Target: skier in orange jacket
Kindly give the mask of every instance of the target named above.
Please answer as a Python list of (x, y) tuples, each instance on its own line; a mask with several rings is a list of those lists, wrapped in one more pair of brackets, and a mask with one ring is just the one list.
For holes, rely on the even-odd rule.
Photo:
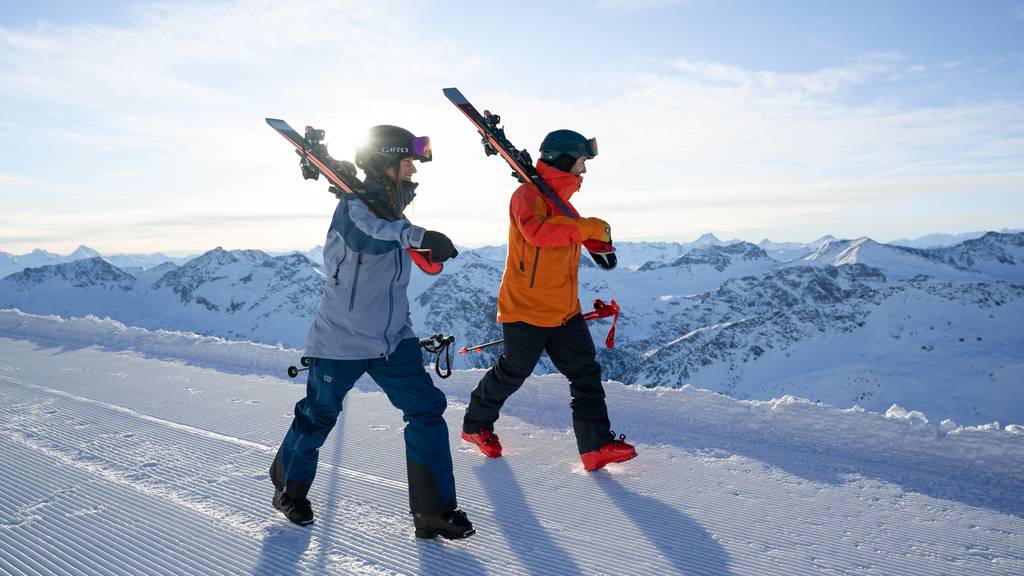
[[(595, 346), (582, 315), (578, 297), (578, 270), (582, 242), (592, 239), (610, 243), (610, 226), (599, 218), (575, 219), (562, 215), (550, 205), (534, 184), (526, 182), (516, 190), (511, 198), (508, 254), (498, 298), (498, 320), (503, 326), (504, 352), (475, 388), (463, 422), (462, 438), (477, 445), (488, 457), (500, 457), (503, 448), (493, 430), (501, 407), (532, 372), (542, 353), (546, 351), (557, 369), (569, 379), (574, 429), (582, 462), (587, 471), (636, 457), (635, 449), (611, 431)], [(541, 145), (541, 158), (536, 165), (539, 176), (566, 203), (579, 190), (588, 160), (597, 155), (596, 142), (568, 129), (549, 133)]]

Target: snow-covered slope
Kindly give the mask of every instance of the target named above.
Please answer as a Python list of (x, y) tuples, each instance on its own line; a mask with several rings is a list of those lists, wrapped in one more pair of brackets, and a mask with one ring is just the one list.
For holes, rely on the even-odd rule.
[(594, 473), (582, 472), (572, 438), (563, 377), (532, 377), (508, 403), (497, 426), (507, 453), (492, 461), (457, 440), (458, 424), (479, 371), (459, 372), (438, 384), (449, 396), (448, 421), (460, 503), (479, 531), (462, 542), (415, 541), (407, 508), (401, 416), (369, 380), (360, 380), (321, 455), (321, 468), (311, 494), (318, 522), (306, 529), (287, 524), (271, 507), (267, 469), (305, 387), (277, 376), (299, 351), (177, 333), (153, 332), (94, 319), (63, 320), (0, 312), (0, 456), (6, 464), (0, 468), (0, 572), (6, 575), (293, 574), (707, 574), (711, 575), (926, 574), (1013, 575), (1024, 570), (1024, 501), (1018, 480), (1024, 473), (1024, 428), (993, 425), (971, 428), (925, 423), (912, 405), (884, 415), (832, 408), (789, 397), (766, 402), (741, 401), (688, 387), (676, 390), (607, 386), (612, 423), (640, 450), (638, 459)]
[(152, 328), (181, 329), (232, 338), (254, 339), (271, 343), (282, 342), (292, 346), (301, 346), (320, 297), (324, 277), (317, 265), (298, 253), (274, 257), (260, 251), (226, 251), (218, 247), (180, 266), (168, 263), (129, 275), (99, 257), (27, 270), (0, 279), (0, 308), (11, 307), (34, 313), (80, 316), (91, 314), (110, 317), (132, 325)]
[(1024, 284), (1024, 233), (1006, 234), (991, 232), (982, 237), (966, 241), (951, 247), (943, 248), (920, 249), (878, 243), (865, 237), (854, 240), (834, 240), (823, 243), (814, 251), (792, 265), (839, 266), (858, 263), (884, 269), (890, 278), (908, 278), (918, 275), (934, 276), (942, 279), (973, 281), (981, 279), (997, 279)]
[[(766, 398), (792, 393), (843, 407), (855, 405), (882, 412), (893, 403), (911, 400), (934, 416), (974, 422), (987, 418), (1024, 422), (1024, 403), (1016, 392), (1024, 373), (1024, 286), (1001, 283), (950, 283), (924, 279), (890, 283), (879, 270), (859, 264), (824, 268), (786, 268), (767, 275), (729, 280), (717, 289), (692, 298), (669, 301), (677, 310), (649, 330), (647, 338), (624, 342), (613, 351), (602, 351), (604, 365), (610, 370), (621, 369), (619, 380), (632, 383), (681, 386), (688, 383), (741, 398)], [(623, 318), (623, 332), (643, 332), (631, 326), (632, 318)]]
[(864, 237), (854, 240), (833, 240), (825, 242), (804, 258), (787, 263), (794, 266), (840, 266), (854, 264), (862, 264), (884, 270), (890, 278), (908, 279), (918, 275), (933, 276), (950, 279), (967, 280), (976, 279), (970, 270), (944, 262), (933, 257), (929, 251), (913, 249), (877, 243), (869, 238)]

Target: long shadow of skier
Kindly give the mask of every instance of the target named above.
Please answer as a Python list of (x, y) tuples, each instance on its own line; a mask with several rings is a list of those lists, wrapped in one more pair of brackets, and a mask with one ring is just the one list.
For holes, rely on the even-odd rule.
[(474, 576), (488, 573), (484, 565), (467, 550), (462, 549), (465, 544), (453, 542), (449, 543), (441, 542), (439, 537), (434, 541), (417, 539), (415, 543), (419, 561), (418, 574), (422, 576), (435, 575), (451, 576), (456, 575), (463, 575)]
[(285, 576), (303, 574), (307, 572), (300, 569), (300, 564), (311, 542), (312, 531), (307, 528), (283, 524), (284, 525), (274, 525), (268, 528), (262, 542), (259, 559), (251, 574), (255, 576)]
[(331, 465), (330, 470), (322, 470), (327, 473), (319, 476), (326, 476), (327, 483), (322, 496), (322, 502), (321, 525), (314, 528), (317, 537), (318, 551), (315, 563), (315, 574), (328, 574), (328, 561), (332, 546), (331, 527), (330, 525), (338, 515), (338, 505), (341, 488), (341, 481), (342, 455), (343, 449), (342, 444), (345, 416), (349, 403), (347, 396), (343, 404), (343, 409), (332, 432), (334, 439), (332, 450)]
[(676, 573), (689, 576), (703, 575), (712, 576), (729, 575), (728, 554), (720, 544), (697, 522), (676, 509), (655, 498), (639, 494), (623, 486), (611, 475), (596, 472), (593, 476), (594, 481), (660, 552), (664, 559), (672, 565)]
[[(317, 478), (328, 481), (322, 495), (317, 495), (316, 483), (311, 495), (317, 519), (313, 526), (302, 527), (286, 524), (270, 528), (264, 538), (259, 561), (253, 572), (253, 576), (260, 575), (270, 576), (311, 573), (299, 568), (314, 534), (317, 539), (317, 555), (313, 564), (312, 574), (328, 574), (328, 563), (332, 545), (330, 526), (326, 524), (336, 515), (341, 473), (337, 472), (341, 467), (342, 443), (345, 413), (343, 409), (331, 433), (334, 438), (330, 469), (319, 466)], [(288, 522), (278, 514), (275, 518), (283, 522)], [(319, 507), (315, 504), (318, 499), (323, 504)], [(343, 408), (348, 407), (347, 397)]]
[(567, 551), (556, 543), (532, 512), (513, 470), (504, 458), (486, 461), (487, 466), (476, 466), (475, 471), (479, 484), (484, 487), (493, 486), (499, 488), (485, 491), (494, 507), (494, 518), (512, 550), (518, 557), (525, 568), (532, 574), (579, 574), (583, 571)]

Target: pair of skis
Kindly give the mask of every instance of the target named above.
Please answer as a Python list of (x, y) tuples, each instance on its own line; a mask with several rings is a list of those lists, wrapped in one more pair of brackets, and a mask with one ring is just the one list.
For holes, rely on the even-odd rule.
[[(549, 205), (563, 215), (578, 220), (580, 216), (572, 205), (558, 196), (544, 181), (538, 174), (530, 156), (526, 151), (515, 148), (505, 135), (504, 128), (499, 127), (501, 117), (486, 110), (481, 114), (458, 89), (453, 87), (443, 89), (444, 95), (473, 123), (481, 137), (485, 152), (488, 156), (498, 154), (514, 169), (514, 176), (522, 183), (530, 182), (536, 186)], [(590, 239), (583, 241), (584, 245), (597, 265), (603, 269), (608, 270), (615, 268), (617, 261), (613, 244)]]

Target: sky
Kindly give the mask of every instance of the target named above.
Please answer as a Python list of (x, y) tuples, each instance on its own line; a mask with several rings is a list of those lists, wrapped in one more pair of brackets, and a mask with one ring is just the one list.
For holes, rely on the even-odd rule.
[(307, 250), (322, 242), (336, 201), (323, 184), (303, 180), (289, 145), (263, 123), (266, 116), (323, 129), (335, 158), (349, 158), (372, 124), (396, 124), (432, 138), (435, 161), (418, 167), (419, 196), (406, 215), (419, 226), (442, 231), (463, 247), (506, 242), (508, 197), (517, 185), (500, 159), (484, 156), (473, 128), (440, 92), (455, 85), (479, 108), (501, 113), (510, 140), (534, 153), (546, 132), (565, 127), (599, 139), (600, 147), (573, 202), (582, 214), (606, 219), (616, 240), (690, 241), (709, 231), (723, 238), (807, 242), (826, 234), (886, 241), (923, 235), (1019, 227), (1024, 223), (1024, 1), (852, 1), (608, 0), (500, 3), (378, 1), (94, 2), (0, 0), (0, 251), (17, 254), (40, 248), (64, 254), (83, 244), (107, 254), (161, 251), (176, 256), (213, 249)]

